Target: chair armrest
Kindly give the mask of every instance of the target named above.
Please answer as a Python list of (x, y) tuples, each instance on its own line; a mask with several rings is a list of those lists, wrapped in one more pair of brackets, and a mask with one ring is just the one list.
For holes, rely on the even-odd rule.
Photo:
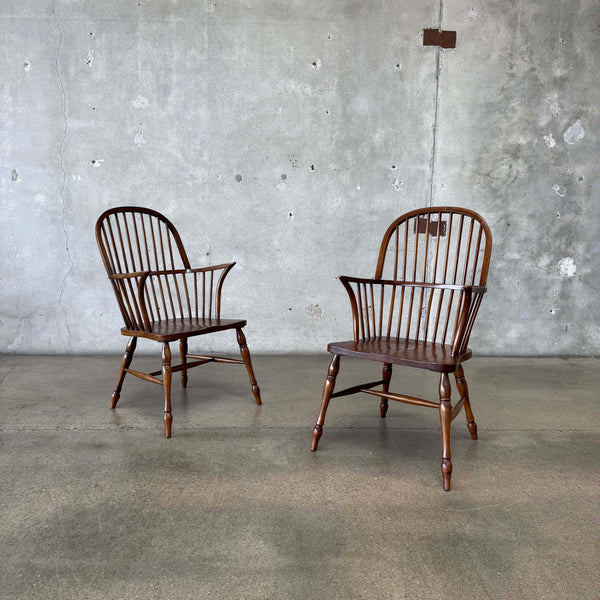
[(457, 291), (470, 289), (474, 293), (485, 293), (487, 289), (486, 287), (480, 286), (453, 284), (437, 283), (418, 282), (399, 280), (387, 280), (372, 278), (363, 278), (347, 276), (339, 276), (339, 280), (344, 284), (344, 282), (369, 285), (370, 284), (374, 284), (390, 286), (396, 286), (441, 289), (453, 290)]
[(181, 274), (197, 273), (215, 271), (223, 269), (227, 272), (237, 263), (233, 262), (231, 263), (227, 263), (198, 268), (180, 269), (154, 270), (148, 270), (108, 275), (109, 279), (116, 280), (134, 279), (140, 277), (157, 276)]

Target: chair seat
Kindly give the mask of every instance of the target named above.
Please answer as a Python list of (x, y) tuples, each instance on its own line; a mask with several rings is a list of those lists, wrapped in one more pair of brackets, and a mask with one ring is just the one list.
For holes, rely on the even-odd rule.
[(246, 320), (224, 319), (173, 319), (156, 322), (151, 323), (152, 332), (122, 328), (121, 333), (126, 336), (142, 337), (162, 342), (167, 342), (183, 338), (210, 333), (223, 330), (242, 328), (247, 324)]
[(328, 345), (328, 353), (350, 356), (375, 361), (426, 369), (438, 372), (454, 372), (460, 363), (471, 358), (472, 353), (469, 348), (459, 357), (452, 356), (452, 349), (451, 345), (405, 339), (372, 338), (367, 340), (357, 342), (351, 341), (333, 342)]

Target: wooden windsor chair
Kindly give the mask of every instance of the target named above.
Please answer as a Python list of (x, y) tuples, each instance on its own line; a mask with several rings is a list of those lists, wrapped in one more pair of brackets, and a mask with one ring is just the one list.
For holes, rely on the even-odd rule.
[[(385, 418), (390, 400), (439, 409), (442, 435), (442, 473), (444, 490), (450, 491), (452, 467), (450, 447), (450, 423), (464, 407), (471, 439), (477, 439), (477, 427), (472, 411), (462, 363), (473, 356), (467, 345), (483, 295), (485, 291), (492, 241), (490, 229), (482, 217), (473, 211), (451, 207), (433, 207), (411, 211), (391, 223), (382, 240), (374, 279), (340, 276), (341, 281), (349, 295), (353, 321), (354, 340), (330, 343), (327, 348), (332, 357), (324, 387), (319, 415), (313, 433), (311, 450), (316, 451), (323, 429), (326, 412), (331, 398), (363, 392), (380, 397), (380, 417)], [(389, 392), (393, 364), (431, 370), (440, 373), (439, 402)], [(333, 393), (339, 368), (341, 356), (350, 356), (383, 363), (382, 379)], [(454, 373), (460, 400), (452, 407), (449, 373)], [(371, 389), (381, 385), (380, 391)]]
[[(171, 407), (171, 381), (173, 372), (181, 372), (181, 386), (186, 389), (189, 369), (211, 362), (233, 364), (245, 364), (256, 403), (261, 404), (260, 390), (253, 371), (250, 354), (243, 331), (246, 320), (221, 318), (221, 293), (224, 280), (235, 262), (192, 269), (179, 235), (173, 224), (161, 214), (151, 209), (136, 207), (119, 207), (105, 211), (99, 218), (96, 225), (96, 238), (103, 261), (125, 323), (120, 333), (130, 338), (123, 357), (116, 387), (111, 400), (111, 408), (115, 408), (119, 399), (125, 375), (129, 373), (146, 381), (162, 385), (164, 393), (164, 424), (166, 437), (171, 437), (172, 414)], [(242, 360), (214, 356), (188, 354), (188, 338), (235, 328)], [(144, 373), (130, 368), (138, 337), (154, 340), (162, 344), (162, 369), (156, 372)], [(170, 343), (179, 340), (181, 364), (172, 367)]]

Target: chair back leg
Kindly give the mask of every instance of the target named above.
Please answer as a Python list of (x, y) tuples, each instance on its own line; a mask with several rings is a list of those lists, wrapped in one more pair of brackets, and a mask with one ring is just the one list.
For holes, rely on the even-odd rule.
[[(180, 339), (180, 350), (181, 364), (183, 365), (187, 363), (188, 343), (187, 337)], [(187, 369), (183, 369), (181, 372), (181, 385), (184, 390), (187, 386), (188, 378)]]
[(443, 489), (450, 492), (451, 486), (451, 480), (452, 468), (450, 444), (450, 438), (451, 416), (452, 411), (451, 402), (451, 390), (449, 377), (447, 373), (442, 373), (440, 379), (439, 391), (440, 399), (440, 405), (439, 409), (442, 435), (442, 458), (441, 467), (443, 479)]
[(171, 381), (172, 377), (171, 354), (169, 343), (165, 341), (162, 348), (162, 377), (164, 393), (164, 413), (163, 418), (165, 429), (165, 436), (170, 439), (171, 436), (172, 415), (171, 408)]
[(131, 337), (126, 347), (126, 349), (122, 359), (120, 371), (116, 388), (111, 397), (111, 409), (115, 408), (119, 400), (123, 382), (126, 374), (126, 370), (130, 367), (137, 343), (137, 337)]
[(313, 430), (313, 434), (311, 447), (311, 451), (316, 451), (320, 438), (322, 434), (325, 417), (330, 399), (334, 389), (335, 388), (336, 378), (339, 371), (340, 355), (334, 354), (331, 361), (328, 371), (328, 374), (324, 386), (322, 400), (318, 417), (316, 424)]
[(462, 401), (463, 400), (468, 429), (473, 440), (478, 440), (477, 431), (477, 427), (470, 403), (468, 388), (462, 365), (459, 365), (454, 374), (456, 381), (456, 385)]
[(247, 345), (245, 336), (241, 328), (237, 328), (236, 331), (237, 340), (239, 345), (241, 355), (247, 370), (251, 385), (251, 389), (257, 405), (261, 405), (262, 404), (259, 387), (253, 370), (250, 353)]
[[(385, 393), (389, 392), (389, 387), (392, 375), (392, 363), (385, 363), (383, 367), (382, 378), (384, 382), (382, 386), (382, 391)], [(380, 405), (380, 414), (381, 418), (385, 418), (388, 408), (388, 398), (382, 398)]]

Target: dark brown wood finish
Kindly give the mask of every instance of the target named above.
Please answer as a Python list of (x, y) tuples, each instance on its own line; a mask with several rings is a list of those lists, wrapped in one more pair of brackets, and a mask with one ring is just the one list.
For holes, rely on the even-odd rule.
[[(444, 490), (450, 490), (452, 467), (450, 447), (450, 423), (464, 407), (469, 431), (473, 439), (477, 439), (477, 428), (471, 407), (462, 363), (472, 357), (468, 342), (486, 286), (492, 242), (490, 229), (482, 217), (471, 210), (452, 207), (432, 207), (412, 211), (396, 219), (384, 234), (373, 279), (343, 276), (339, 278), (348, 293), (351, 306), (354, 336), (352, 340), (329, 343), (328, 350), (333, 356), (325, 384), (320, 411), (313, 433), (312, 451), (317, 449), (330, 399), (362, 391), (380, 398), (380, 416), (385, 417), (388, 410), (388, 399), (438, 409), (442, 433), (442, 472)], [(393, 364), (431, 370), (440, 373), (439, 403), (389, 392)], [(355, 386), (333, 393), (342, 355), (384, 363), (382, 381)], [(449, 372), (454, 374), (460, 399), (452, 408)], [(381, 391), (370, 389), (382, 384)]]
[[(179, 235), (173, 224), (161, 214), (151, 209), (127, 206), (110, 209), (102, 214), (96, 224), (96, 238), (102, 259), (124, 320), (121, 334), (130, 337), (122, 362), (116, 388), (111, 399), (111, 408), (116, 408), (125, 376), (129, 373), (146, 381), (162, 385), (164, 390), (164, 422), (166, 438), (171, 436), (172, 413), (171, 406), (171, 374), (180, 371), (182, 388), (187, 387), (189, 369), (211, 362), (245, 365), (250, 379), (251, 389), (257, 404), (261, 404), (260, 391), (253, 370), (250, 355), (242, 329), (247, 321), (238, 319), (221, 319), (221, 293), (224, 280), (235, 263), (228, 263), (199, 268), (192, 268)], [(211, 356), (188, 354), (188, 338), (235, 328), (242, 360)], [(162, 369), (151, 374), (130, 369), (137, 341), (141, 337), (162, 343)], [(169, 343), (179, 340), (181, 364), (172, 366)]]

